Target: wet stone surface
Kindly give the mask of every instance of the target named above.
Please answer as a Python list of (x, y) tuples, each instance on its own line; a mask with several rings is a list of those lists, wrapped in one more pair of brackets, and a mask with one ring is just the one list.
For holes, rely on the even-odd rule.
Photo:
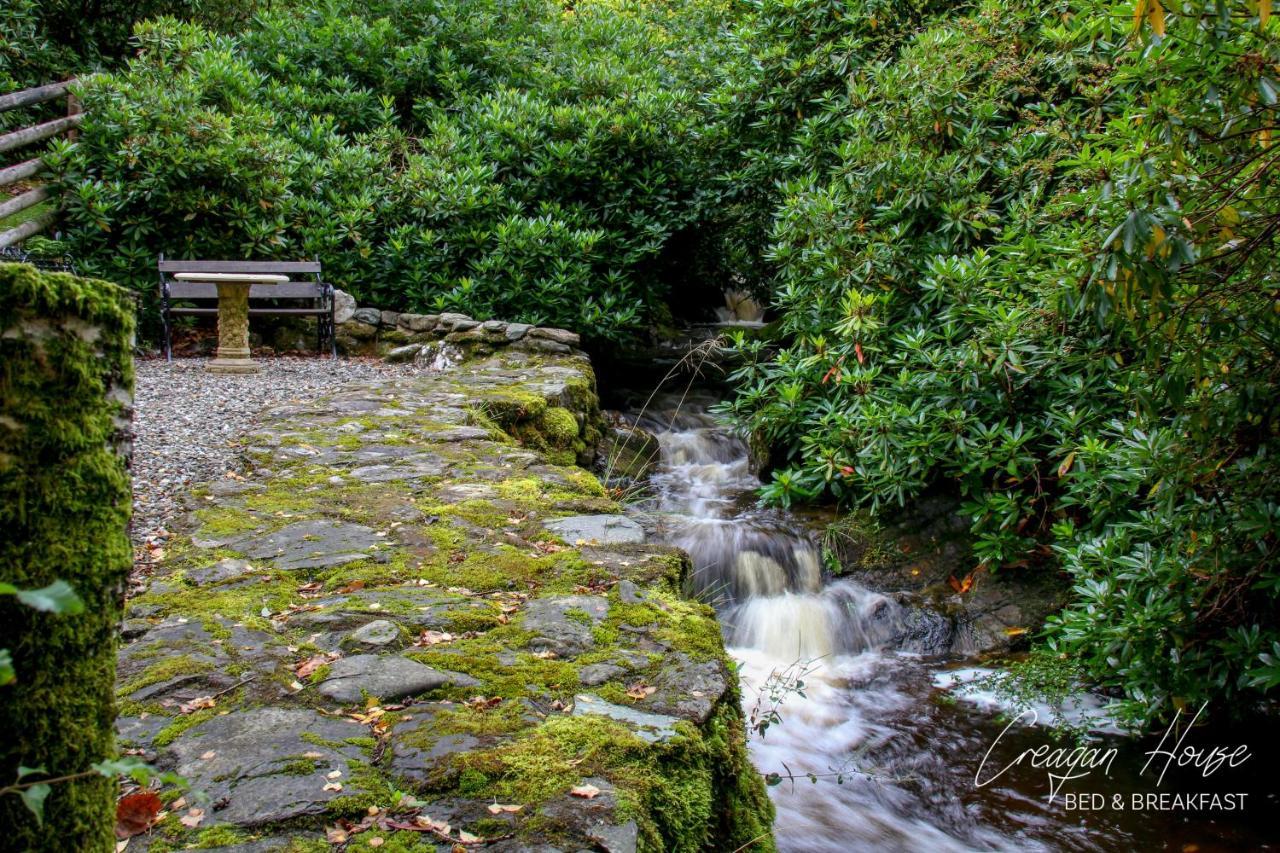
[[(420, 360), (391, 372), (366, 372), (358, 384), (291, 396), (247, 419), (236, 456), (175, 496), (169, 536), (144, 589), (127, 603), (118, 684), (120, 742), (187, 776), (212, 799), (200, 827), (186, 827), (172, 814), (151, 835), (167, 849), (324, 850), (325, 828), (368, 821), (393, 849), (449, 849), (465, 837), (485, 839), (484, 850), (617, 850), (739, 846), (767, 832), (770, 809), (762, 784), (747, 763), (738, 701), (712, 610), (682, 595), (689, 559), (668, 545), (652, 543), (579, 461), (589, 459), (602, 433), (590, 364), (571, 352), (577, 337), (509, 324), (487, 325), (466, 318), (395, 315), (395, 329), (447, 324), (449, 335), (488, 335), (543, 347), (464, 361), (444, 371), (424, 370)], [(451, 824), (445, 837), (394, 826), (426, 819)], [(695, 806), (666, 809), (671, 790)], [(595, 786), (595, 798), (571, 794), (579, 786)]]
[(645, 538), (644, 530), (639, 523), (630, 517), (622, 515), (610, 514), (606, 515), (582, 515), (550, 520), (545, 525), (547, 529), (571, 543), (587, 542), (597, 544), (631, 544), (643, 542)]
[(224, 547), (256, 559), (270, 559), (274, 566), (283, 569), (301, 569), (333, 566), (369, 558), (369, 551), (384, 543), (372, 529), (361, 525), (325, 520), (310, 520), (295, 523), (275, 532), (263, 536), (251, 535), (233, 538), (222, 543)]
[(321, 695), (341, 704), (361, 704), (366, 698), (392, 700), (412, 695), (425, 693), (452, 682), (450, 676), (422, 664), (399, 656), (366, 654), (341, 658), (332, 664), (324, 681), (320, 683), (318, 690)]
[(345, 741), (365, 735), (365, 728), (350, 720), (323, 716), (314, 711), (299, 709), (263, 708), (215, 717), (191, 730), (163, 754), (161, 760), (217, 802), (225, 799), (226, 805), (213, 813), (216, 821), (251, 827), (323, 813), (327, 803), (352, 786), (351, 781), (335, 790), (334, 781), (347, 777), (348, 761), (362, 757), (361, 749)]

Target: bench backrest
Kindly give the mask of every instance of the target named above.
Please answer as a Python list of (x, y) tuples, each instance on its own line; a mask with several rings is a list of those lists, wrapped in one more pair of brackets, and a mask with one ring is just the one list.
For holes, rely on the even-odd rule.
[[(321, 298), (324, 294), (324, 287), (316, 282), (291, 282), (275, 284), (254, 284), (250, 286), (249, 298), (254, 299), (287, 298)], [(180, 281), (168, 282), (169, 296), (173, 299), (217, 299), (217, 284), (203, 282)]]
[(250, 286), (250, 299), (284, 299), (321, 298), (326, 292), (320, 281), (321, 265), (319, 261), (258, 261), (236, 260), (166, 260), (161, 255), (158, 264), (162, 287), (167, 284), (169, 297), (176, 299), (217, 299), (217, 286), (209, 282), (172, 280), (169, 274), (182, 273), (226, 273), (308, 275), (314, 276), (314, 281), (293, 281), (269, 285), (263, 284)]
[(158, 265), (160, 273), (228, 273), (271, 274), (319, 274), (322, 268), (319, 261), (246, 261), (224, 260), (160, 260)]

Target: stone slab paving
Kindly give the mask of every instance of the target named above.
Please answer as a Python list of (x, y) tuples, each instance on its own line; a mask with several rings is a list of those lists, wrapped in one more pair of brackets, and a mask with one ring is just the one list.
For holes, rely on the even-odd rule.
[[(128, 602), (118, 688), (121, 744), (189, 778), (197, 793), (129, 849), (320, 850), (610, 850), (770, 849), (771, 806), (747, 759), (737, 688), (711, 608), (681, 596), (688, 557), (666, 546), (649, 543), (587, 470), (601, 427), (589, 362), (579, 354), (504, 352), (432, 372), (369, 374), (361, 384), (283, 405), (257, 416), (233, 471), (187, 490), (163, 558), (144, 592)], [(179, 821), (196, 801), (205, 809), (194, 827)]]

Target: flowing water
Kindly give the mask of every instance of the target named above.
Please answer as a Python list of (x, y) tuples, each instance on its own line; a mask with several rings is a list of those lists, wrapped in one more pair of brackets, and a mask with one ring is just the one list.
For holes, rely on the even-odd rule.
[[(651, 479), (651, 498), (640, 506), (663, 538), (689, 552), (694, 568), (690, 591), (716, 606), (731, 655), (740, 663), (745, 712), (751, 721), (779, 717), (764, 733), (749, 731), (752, 758), (760, 772), (783, 777), (770, 791), (777, 809), (775, 832), (780, 847), (787, 851), (1144, 850), (1267, 850), (1273, 831), (1232, 814), (1066, 808), (1062, 798), (1048, 802), (1046, 771), (1019, 764), (985, 786), (975, 786), (975, 776), (989, 749), (986, 768), (1005, 767), (1022, 751), (1049, 741), (1046, 731), (1029, 726), (1006, 727), (993, 708), (976, 705), (941, 689), (956, 663), (920, 655), (919, 632), (905, 629), (910, 618), (893, 599), (850, 582), (825, 577), (818, 542), (788, 513), (756, 506), (754, 491), (759, 486), (746, 445), (706, 413), (712, 399), (695, 396), (654, 400), (635, 420), (659, 439), (662, 459)], [(1104, 792), (1106, 798), (1157, 789), (1140, 772), (1144, 759), (1137, 745), (1114, 736), (1098, 742), (1119, 751), (1106, 776), (1099, 770), (1070, 790)], [(1260, 816), (1276, 806), (1276, 786), (1254, 777), (1247, 811)]]

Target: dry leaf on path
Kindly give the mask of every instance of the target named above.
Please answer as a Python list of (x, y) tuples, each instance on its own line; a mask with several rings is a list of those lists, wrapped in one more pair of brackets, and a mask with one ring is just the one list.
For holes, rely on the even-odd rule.
[(187, 715), (199, 710), (215, 707), (216, 703), (214, 697), (210, 696), (202, 696), (180, 704), (179, 709), (182, 714)]
[(638, 700), (644, 699), (656, 692), (657, 688), (653, 686), (647, 685), (642, 682), (638, 682), (628, 687), (626, 694), (627, 696), (633, 699)]
[(451, 633), (432, 630), (423, 630), (413, 644), (418, 647), (435, 645), (452, 642), (455, 638)]
[(144, 790), (123, 796), (117, 803), (115, 832), (117, 839), (125, 839), (140, 834), (152, 826), (162, 807), (162, 802), (156, 791)]
[(341, 656), (335, 653), (313, 655), (295, 666), (295, 675), (299, 678), (304, 678), (308, 677), (321, 667), (330, 664)]
[(569, 793), (574, 796), (586, 799), (593, 799), (601, 793), (600, 789), (593, 785), (574, 786)]
[(514, 813), (520, 811), (524, 805), (516, 804), (503, 804), (493, 803), (487, 807), (489, 812), (493, 814), (510, 813)]

